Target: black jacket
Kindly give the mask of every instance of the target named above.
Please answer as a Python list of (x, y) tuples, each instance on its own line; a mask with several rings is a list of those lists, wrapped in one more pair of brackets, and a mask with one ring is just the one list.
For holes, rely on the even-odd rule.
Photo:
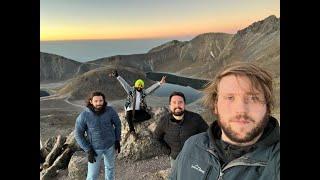
[(185, 141), (190, 137), (194, 135), (199, 133), (204, 132), (208, 129), (208, 125), (207, 124), (202, 118), (199, 114), (185, 110), (184, 114), (184, 118), (179, 123), (175, 122), (174, 122), (170, 119), (174, 119), (171, 113), (168, 113), (161, 117), (159, 122), (155, 130), (154, 134), (155, 138), (167, 144), (171, 150), (170, 156), (175, 160), (177, 156), (181, 150), (183, 146)]

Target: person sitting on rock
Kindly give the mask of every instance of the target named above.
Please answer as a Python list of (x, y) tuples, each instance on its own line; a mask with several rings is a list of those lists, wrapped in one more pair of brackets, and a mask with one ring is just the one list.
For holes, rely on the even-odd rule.
[(115, 150), (120, 153), (121, 124), (121, 122), (116, 111), (112, 107), (108, 106), (103, 93), (95, 91), (91, 93), (87, 101), (87, 106), (84, 111), (82, 111), (76, 120), (75, 129), (75, 138), (80, 147), (86, 152), (88, 153), (88, 169), (87, 180), (92, 179), (98, 179), (101, 160), (104, 159), (105, 173), (105, 179), (111, 180), (115, 179), (114, 165), (115, 161)]
[(169, 147), (171, 151), (170, 154), (170, 163), (172, 168), (174, 167), (176, 158), (183, 146), (185, 141), (190, 137), (196, 134), (204, 132), (208, 129), (208, 125), (199, 114), (189, 111), (185, 110), (185, 95), (181, 92), (172, 92), (169, 98), (169, 106), (170, 112), (166, 113), (161, 117), (159, 122), (155, 129), (154, 133), (154, 137)]
[(147, 106), (145, 99), (145, 97), (154, 91), (162, 85), (165, 81), (166, 76), (163, 76), (161, 80), (153, 85), (146, 89), (144, 89), (144, 81), (140, 79), (136, 80), (134, 86), (132, 87), (118, 74), (117, 70), (114, 70), (111, 75), (111, 76), (116, 77), (128, 95), (125, 103), (126, 119), (127, 123), (128, 121), (129, 129), (129, 134), (132, 134), (137, 139), (137, 135), (134, 127), (133, 122), (137, 122), (151, 119), (151, 115), (148, 113)]

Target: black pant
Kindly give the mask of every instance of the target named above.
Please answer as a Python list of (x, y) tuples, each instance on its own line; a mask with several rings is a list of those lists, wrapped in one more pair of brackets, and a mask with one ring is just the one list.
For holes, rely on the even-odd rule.
[(134, 119), (132, 115), (132, 110), (130, 110), (126, 112), (126, 119), (129, 125), (130, 132), (133, 131), (135, 131), (133, 124), (133, 122), (139, 122), (143, 121), (148, 120), (151, 118), (151, 115), (145, 111), (143, 110), (135, 110), (135, 114)]

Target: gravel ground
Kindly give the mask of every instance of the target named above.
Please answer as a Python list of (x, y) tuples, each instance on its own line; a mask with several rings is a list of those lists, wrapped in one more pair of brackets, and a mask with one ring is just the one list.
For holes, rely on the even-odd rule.
[[(156, 157), (149, 159), (138, 161), (136, 161), (116, 160), (115, 179), (118, 180), (162, 180), (161, 176), (156, 173), (162, 170), (170, 170), (170, 161), (168, 156), (158, 156), (160, 157)], [(68, 171), (67, 169), (59, 172), (57, 176), (53, 179), (65, 180), (69, 180), (68, 175)], [(102, 168), (104, 167), (102, 162), (101, 168), (100, 175), (98, 179), (100, 180), (104, 180), (104, 172)]]

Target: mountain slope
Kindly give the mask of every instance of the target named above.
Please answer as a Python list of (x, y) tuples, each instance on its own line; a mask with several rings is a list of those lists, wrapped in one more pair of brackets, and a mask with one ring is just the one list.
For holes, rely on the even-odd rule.
[(154, 71), (158, 71), (171, 72), (190, 77), (212, 78), (219, 68), (234, 61), (248, 61), (256, 63), (274, 72), (278, 77), (280, 73), (280, 19), (274, 16), (270, 16), (265, 19), (254, 23), (246, 28), (239, 30), (236, 34), (216, 33), (207, 33), (199, 35), (192, 40), (183, 42), (175, 40), (166, 43), (157, 47), (152, 48), (148, 53), (144, 54), (120, 55), (102, 58), (84, 63), (81, 63), (64, 58), (60, 56), (53, 55), (51, 56), (45, 53), (41, 53), (40, 64), (41, 64), (40, 73), (40, 80), (62, 80), (74, 77), (90, 70), (100, 67), (131, 67), (145, 72)]
[[(109, 100), (122, 99), (126, 97), (126, 93), (125, 91), (116, 78), (110, 77), (109, 78), (109, 74), (116, 68), (114, 67), (103, 67), (101, 68), (97, 68), (87, 72), (74, 78), (68, 83), (59, 90), (57, 94), (70, 94), (70, 100), (77, 100), (84, 99), (88, 96), (91, 91), (102, 91), (106, 95), (106, 99)], [(123, 68), (117, 68), (119, 74), (127, 81), (129, 85), (133, 85), (136, 79), (144, 79), (146, 88), (153, 84), (154, 82), (146, 78), (144, 73), (140, 71), (140, 72), (136, 69), (127, 67)]]
[(92, 69), (99, 67), (98, 65), (88, 64), (84, 64), (58, 55), (41, 52), (40, 53), (40, 82), (46, 83), (51, 82), (55, 82), (67, 80), (82, 74)]
[(274, 72), (278, 77), (280, 72), (280, 19), (274, 16), (270, 16), (265, 19), (254, 23), (246, 28), (239, 30), (236, 34), (216, 33), (208, 33), (202, 34), (189, 41), (182, 42), (175, 40), (154, 48), (152, 48), (147, 54), (121, 55), (98, 59), (90, 62), (91, 63), (99, 64), (105, 66), (111, 65), (118, 66), (127, 66), (139, 69), (146, 72), (151, 71), (162, 71), (175, 73), (190, 77), (212, 78), (219, 68), (234, 61), (248, 61), (256, 63)]

